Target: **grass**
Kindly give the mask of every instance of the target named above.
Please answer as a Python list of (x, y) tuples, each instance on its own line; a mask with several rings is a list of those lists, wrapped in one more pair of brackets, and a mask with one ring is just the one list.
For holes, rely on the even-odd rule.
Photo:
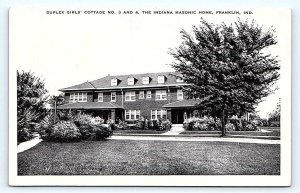
[[(279, 137), (280, 135), (280, 130), (267, 130), (270, 132), (253, 131), (227, 131), (226, 133), (228, 136), (233, 135), (238, 135), (255, 136), (275, 136)], [(191, 135), (196, 136), (200, 136), (208, 134), (213, 134), (220, 135), (221, 133), (221, 131), (184, 131), (179, 134), (181, 134), (187, 136)]]
[(75, 143), (64, 143), (42, 142), (33, 148), (24, 152), (18, 154), (18, 175), (280, 175), (280, 145), (268, 144), (227, 143), (225, 142), (187, 142), (153, 141), (106, 140), (108, 141), (86, 141)]
[(148, 130), (114, 130), (114, 134), (161, 134), (166, 132), (168, 131), (164, 131)]

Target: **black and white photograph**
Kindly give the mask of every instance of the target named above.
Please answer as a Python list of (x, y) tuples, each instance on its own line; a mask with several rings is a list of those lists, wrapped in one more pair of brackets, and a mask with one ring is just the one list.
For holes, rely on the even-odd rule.
[(195, 7), (190, 9), (131, 8), (89, 8), (80, 9), (11, 7), (9, 14), (9, 182), (12, 186), (233, 186), (290, 186), (291, 179), (291, 9), (203, 9)]

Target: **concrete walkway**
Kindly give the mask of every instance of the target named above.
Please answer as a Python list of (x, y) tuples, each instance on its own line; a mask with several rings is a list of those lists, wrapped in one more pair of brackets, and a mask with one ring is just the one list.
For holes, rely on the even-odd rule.
[(20, 143), (17, 147), (17, 153), (20, 153), (29, 149), (33, 147), (42, 141), (42, 138), (41, 140), (38, 134), (34, 134), (34, 138), (28, 141)]
[(280, 144), (280, 140), (260, 139), (240, 138), (230, 138), (210, 137), (176, 137), (171, 137), (165, 136), (167, 137), (159, 136), (161, 137), (151, 136), (114, 136), (114, 135), (108, 139), (117, 140), (145, 140), (150, 141), (148, 140), (157, 141), (184, 141), (203, 142), (208, 142), (208, 141), (212, 142), (216, 141), (217, 142), (226, 142), (243, 143), (247, 143), (266, 144)]
[(160, 134), (162, 135), (178, 135), (182, 132), (184, 131), (183, 124), (172, 124), (172, 129), (171, 127), (170, 131)]

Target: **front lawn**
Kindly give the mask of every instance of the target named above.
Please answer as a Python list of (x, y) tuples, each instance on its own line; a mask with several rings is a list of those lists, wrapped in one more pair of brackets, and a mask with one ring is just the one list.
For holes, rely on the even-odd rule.
[(86, 141), (75, 143), (64, 143), (42, 142), (35, 147), (24, 152), (18, 154), (18, 175), (227, 175), (280, 175), (280, 145), (268, 144), (227, 143), (225, 142), (182, 142), (160, 141), (106, 140), (108, 141)]
[(114, 130), (113, 133), (116, 134), (161, 134), (166, 132), (168, 131), (164, 131), (148, 130)]
[[(268, 130), (268, 132), (254, 131), (228, 131), (227, 130), (226, 135), (230, 136), (233, 135), (237, 135), (254, 136), (274, 136), (279, 137), (280, 135), (280, 130)], [(189, 135), (196, 136), (201, 136), (209, 134), (215, 134), (216, 136), (221, 135), (221, 131), (184, 131), (179, 134), (181, 134), (187, 136), (191, 136)]]

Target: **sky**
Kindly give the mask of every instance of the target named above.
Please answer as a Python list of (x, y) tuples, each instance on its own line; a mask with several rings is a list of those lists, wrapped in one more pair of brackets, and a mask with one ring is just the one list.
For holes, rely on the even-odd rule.
[[(44, 79), (46, 88), (50, 94), (59, 94), (58, 89), (93, 80), (109, 75), (173, 71), (170, 65), (174, 60), (168, 53), (168, 49), (177, 47), (181, 43), (180, 30), (184, 29), (190, 32), (193, 25), (198, 25), (201, 17), (211, 22), (220, 24), (222, 22), (228, 23), (236, 21), (238, 17), (242, 19), (254, 19), (267, 30), (271, 26), (275, 27), (278, 43), (265, 52), (278, 56), (283, 70), (290, 60), (290, 56), (288, 51), (290, 44), (287, 34), (291, 34), (288, 25), (288, 13), (268, 10), (250, 10), (254, 13), (250, 15), (240, 14), (215, 14), (216, 10), (211, 10), (214, 14), (207, 15), (200, 14), (184, 15), (174, 14), (170, 15), (164, 14), (154, 14), (153, 11), (163, 11), (154, 8), (149, 10), (152, 14), (142, 14), (142, 10), (136, 8), (132, 10), (134, 14), (123, 14), (117, 14), (119, 9), (112, 9), (116, 14), (108, 14), (105, 8), (106, 14), (85, 14), (84, 11), (99, 11), (103, 9), (78, 9), (73, 11), (83, 11), (79, 14), (66, 14), (71, 9), (24, 9), (16, 8), (10, 11), (10, 32), (9, 55), (10, 65), (15, 65), (18, 70), (31, 71)], [(266, 98), (257, 107), (258, 112), (261, 117), (266, 117), (267, 113), (275, 109), (283, 87), (284, 83), (281, 79), (276, 84), (280, 89)], [(46, 14), (47, 11), (65, 11), (64, 14)], [(136, 9), (140, 14), (135, 14)], [(175, 12), (173, 8), (165, 11), (171, 10)]]

